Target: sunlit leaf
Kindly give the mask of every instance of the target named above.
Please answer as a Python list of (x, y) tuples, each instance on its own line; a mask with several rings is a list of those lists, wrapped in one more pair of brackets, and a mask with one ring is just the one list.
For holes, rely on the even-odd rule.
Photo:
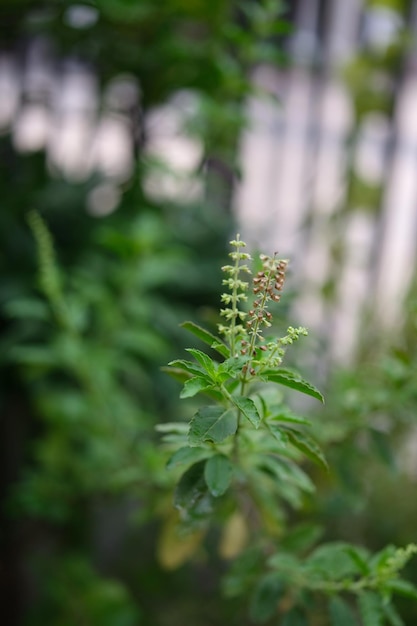
[(196, 376), (205, 375), (204, 369), (197, 364), (190, 361), (182, 360), (183, 359), (179, 359), (171, 361), (167, 364), (176, 370), (182, 370)]
[[(224, 343), (215, 341), (211, 347), (218, 352), (227, 358), (228, 357), (230, 357), (230, 350)], [(223, 349), (226, 347), (226, 350)]]
[(187, 348), (186, 351), (190, 353), (196, 359), (203, 369), (209, 376), (214, 377), (217, 369), (217, 363), (211, 359), (208, 355), (201, 351), (193, 348)]
[(184, 399), (189, 398), (194, 396), (203, 390), (211, 386), (212, 381), (207, 378), (203, 377), (193, 377), (185, 382), (182, 390), (180, 394), (180, 398)]
[(288, 369), (279, 368), (279, 369), (262, 372), (262, 376), (268, 380), (268, 381), (283, 385), (315, 398), (324, 403), (324, 398), (320, 391), (312, 384), (301, 377), (298, 373)]

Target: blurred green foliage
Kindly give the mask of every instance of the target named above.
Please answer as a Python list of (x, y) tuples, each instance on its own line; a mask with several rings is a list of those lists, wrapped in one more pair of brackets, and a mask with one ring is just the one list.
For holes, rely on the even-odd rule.
[(45, 580), (37, 607), (33, 612), (31, 623), (40, 625), (47, 623), (62, 626), (72, 623), (99, 624), (106, 626), (136, 626), (143, 623), (137, 606), (129, 596), (124, 586), (120, 582), (99, 577), (93, 570), (85, 557), (74, 554), (67, 558), (42, 564), (39, 568), (39, 572)]
[[(223, 585), (228, 602), (219, 601), (219, 573), (227, 569), (216, 550), (244, 533), (238, 519), (221, 532), (230, 534), (227, 542), (217, 528), (197, 550), (195, 566), (185, 565), (177, 572), (164, 570), (154, 557), (159, 537), (169, 537), (172, 521), (171, 478), (165, 470), (166, 455), (156, 447), (155, 422), (175, 420), (179, 413), (176, 387), (159, 369), (184, 346), (184, 332), (177, 324), (187, 317), (213, 326), (219, 299), (220, 267), (234, 222), (229, 201), (239, 173), (237, 146), (245, 120), (245, 99), (252, 89), (250, 75), (257, 63), (283, 60), (278, 43), (288, 27), (282, 17), (285, 3), (266, 1), (206, 0), (99, 0), (95, 2), (3, 0), (0, 9), (1, 42), (4, 50), (22, 54), (33, 37), (45, 37), (51, 44), (56, 59), (76, 58), (93, 69), (102, 93), (113, 77), (129, 74), (139, 82), (141, 97), (139, 110), (134, 111), (136, 162), (131, 178), (123, 184), (121, 204), (113, 214), (99, 218), (86, 212), (86, 198), (99, 180), (98, 173), (79, 183), (51, 174), (45, 153), (19, 154), (8, 131), (0, 135), (1, 185), (0, 239), (1, 407), (2, 550), (7, 571), (5, 617), (8, 624), (87, 624), (91, 626), (173, 626), (184, 623), (244, 625), (268, 618), (278, 582), (262, 569), (257, 549), (231, 567)], [(316, 476), (321, 495), (317, 502), (307, 500), (305, 513), (289, 514), (295, 528), (283, 549), (302, 553), (319, 538), (356, 540), (380, 551), (385, 543), (403, 544), (415, 539), (411, 521), (414, 514), (413, 480), (398, 472), (396, 450), (406, 440), (415, 415), (415, 329), (408, 329), (405, 345), (381, 359), (380, 354), (367, 357), (357, 368), (334, 379), (327, 392), (327, 417), (318, 417), (316, 432), (335, 471), (328, 479)], [(202, 159), (195, 173), (204, 192), (195, 200), (158, 201), (148, 193), (145, 182), (150, 169), (158, 176), (163, 172), (143, 154), (150, 138), (144, 120), (153, 107), (166, 104), (184, 88), (196, 96), (196, 110), (186, 121), (183, 131), (202, 145)], [(380, 59), (367, 50), (345, 73), (355, 97), (357, 124), (372, 110), (392, 114), (392, 78), (398, 70), (407, 41), (400, 30), (398, 41)], [(352, 176), (352, 206), (374, 206), (380, 190)], [(382, 72), (389, 77), (377, 94), (370, 97), (368, 75)], [(352, 619), (348, 606), (335, 601), (331, 608), (333, 622)], [(91, 23), (76, 28), (72, 11), (78, 7), (90, 9)], [(305, 614), (294, 608), (283, 624), (306, 624)], [(411, 625), (416, 619), (415, 607), (405, 599), (404, 614)], [(239, 594), (250, 595), (250, 618)], [(369, 595), (363, 604), (372, 618), (373, 598)], [(392, 517), (391, 510), (402, 511), (401, 521)]]
[[(380, 337), (372, 328), (363, 337), (360, 350), (353, 367), (334, 370), (327, 383), (326, 404), (324, 412), (317, 416), (314, 433), (326, 450), (332, 473), (327, 480), (320, 480), (319, 496), (314, 505), (316, 522), (326, 524), (329, 539), (335, 540), (341, 537), (377, 550), (390, 543), (402, 545), (415, 540), (415, 517), (417, 513), (416, 500), (414, 496), (416, 463), (415, 451), (417, 394), (416, 377), (416, 339), (417, 324), (415, 288), (412, 288), (404, 312), (404, 325), (393, 334)], [(405, 598), (398, 603), (405, 623), (412, 624), (417, 618), (416, 602)], [(408, 575), (413, 582), (417, 580), (416, 562), (412, 560), (407, 568)]]
[[(83, 182), (71, 181), (50, 170), (46, 153), (21, 154), (16, 150), (10, 129), (0, 137), (2, 209), (0, 219), (1, 262), (0, 313), (1, 322), (2, 494), (4, 501), (2, 548), (10, 575), (5, 585), (7, 624), (74, 623), (120, 626), (167, 623), (165, 615), (178, 614), (173, 623), (183, 623), (184, 615), (199, 612), (199, 598), (182, 600), (177, 593), (166, 593), (166, 607), (160, 607), (161, 584), (175, 589), (175, 575), (166, 576), (155, 561), (154, 536), (159, 516), (172, 506), (166, 490), (170, 479), (164, 468), (165, 458), (155, 446), (154, 423), (172, 419), (177, 405), (175, 390), (159, 367), (177, 353), (184, 340), (179, 321), (190, 316), (212, 321), (219, 296), (219, 262), (232, 227), (231, 194), (238, 176), (237, 145), (245, 120), (245, 98), (251, 89), (250, 74), (256, 63), (281, 58), (273, 39), (285, 30), (280, 2), (199, 1), (107, 0), (95, 2), (49, 1), (38, 3), (5, 0), (0, 7), (2, 49), (21, 58), (34, 39), (47, 41), (57, 68), (64, 58), (76, 59), (93, 69), (102, 94), (112, 78), (128, 74), (140, 85), (140, 104), (132, 113), (136, 159), (131, 177), (123, 184), (121, 202), (113, 214), (98, 218), (86, 211), (86, 197), (101, 179), (97, 172)], [(159, 201), (147, 191), (146, 179), (152, 171), (156, 178), (164, 172), (144, 154), (151, 137), (145, 123), (151, 108), (167, 104), (184, 88), (192, 93), (198, 105), (183, 131), (202, 145), (202, 159), (194, 173), (204, 190), (197, 198)], [(117, 513), (102, 544), (96, 545), (110, 510)], [(149, 523), (143, 541), (135, 525)], [(125, 547), (132, 535), (136, 544), (130, 552)]]

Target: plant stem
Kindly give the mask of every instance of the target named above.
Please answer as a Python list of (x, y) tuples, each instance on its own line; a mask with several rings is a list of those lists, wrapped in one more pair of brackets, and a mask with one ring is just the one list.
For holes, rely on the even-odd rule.
[[(233, 287), (232, 293), (231, 295), (232, 299), (231, 303), (234, 314), (231, 320), (230, 329), (230, 345), (231, 355), (234, 356), (236, 348), (236, 320), (238, 316), (238, 287), (236, 283)], [(234, 275), (235, 279), (238, 279), (240, 270), (239, 266), (240, 264), (240, 257), (237, 249), (235, 258), (234, 269)], [(237, 241), (240, 241), (239, 234), (237, 236)]]

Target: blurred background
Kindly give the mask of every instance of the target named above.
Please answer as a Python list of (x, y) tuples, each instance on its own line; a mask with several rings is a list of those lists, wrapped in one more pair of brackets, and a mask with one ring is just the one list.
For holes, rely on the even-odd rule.
[[(327, 404), (316, 436), (328, 447), (333, 479), (318, 478), (322, 494), (310, 511), (332, 534), (374, 547), (415, 540), (417, 454), (415, 422), (417, 403), (416, 357), (417, 123), (417, 2), (410, 0), (164, 0), (33, 1), (2, 0), (0, 7), (0, 209), (1, 434), (2, 555), (0, 577), (8, 626), (27, 624), (124, 626), (250, 624), (240, 604), (220, 598), (217, 581), (225, 566), (209, 548), (197, 555), (197, 563), (170, 572), (158, 537), (171, 508), (170, 485), (154, 431), (156, 422), (177, 420), (187, 409), (178, 405), (178, 387), (161, 372), (161, 366), (180, 354), (188, 340), (179, 324), (186, 318), (215, 328), (221, 289), (221, 272), (231, 236), (239, 231), (252, 249), (290, 258), (291, 271), (281, 323), (302, 323), (310, 329), (310, 337), (294, 358), (326, 392)], [(409, 624), (417, 618), (416, 607), (404, 606)]]

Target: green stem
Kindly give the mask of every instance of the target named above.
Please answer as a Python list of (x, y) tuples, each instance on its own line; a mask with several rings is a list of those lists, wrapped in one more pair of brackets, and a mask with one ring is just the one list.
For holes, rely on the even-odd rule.
[[(236, 463), (239, 459), (239, 432), (241, 421), (241, 416), (242, 414), (241, 409), (238, 408), (233, 401), (233, 397), (228, 391), (222, 383), (221, 387), (221, 391), (226, 399), (234, 406), (236, 407), (237, 415), (237, 428), (234, 437), (233, 448), (232, 455)], [(245, 381), (242, 380), (241, 389), (241, 395), (245, 394), (244, 393)]]
[[(232, 296), (232, 309), (234, 314), (231, 320), (230, 329), (230, 345), (231, 355), (234, 356), (236, 347), (236, 320), (238, 316), (238, 287), (236, 283), (233, 288), (231, 296)], [(240, 251), (236, 249), (236, 255), (234, 267), (234, 277), (236, 281), (238, 280), (240, 271), (240, 258), (238, 252)], [(237, 235), (237, 241), (239, 241), (239, 235)]]
[[(241, 380), (240, 396), (245, 396), (246, 387), (249, 381), (252, 358), (261, 321), (257, 316), (254, 327), (251, 331), (251, 338), (249, 348), (249, 359), (246, 365), (246, 369)], [(240, 409), (237, 409), (237, 429), (235, 434), (233, 452), (235, 459), (238, 460), (239, 454), (239, 433), (242, 413)], [(268, 293), (268, 288), (271, 280), (269, 275), (267, 285), (262, 296), (261, 306), (259, 308), (260, 312), (264, 310), (267, 301)]]

